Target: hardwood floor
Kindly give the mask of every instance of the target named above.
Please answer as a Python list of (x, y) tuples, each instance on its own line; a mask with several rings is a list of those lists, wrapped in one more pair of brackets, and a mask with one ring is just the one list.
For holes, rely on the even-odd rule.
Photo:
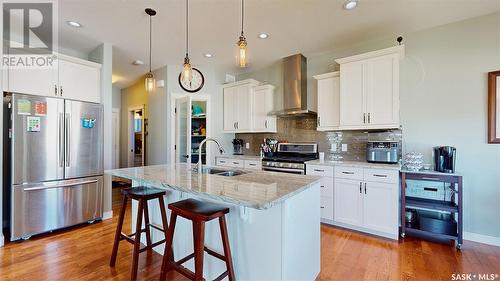
[[(500, 248), (466, 241), (461, 253), (451, 246), (408, 238), (403, 241), (397, 242), (370, 236), (351, 231), (325, 226), (321, 226), (322, 238), (321, 273), (317, 280), (451, 280), (451, 273), (485, 273), (500, 274)], [(119, 188), (112, 191), (114, 195), (113, 206), (115, 215), (113, 219), (89, 225), (76, 227), (46, 235), (35, 237), (28, 241), (11, 243), (0, 249), (0, 280), (130, 280), (131, 251), (133, 246), (128, 243), (121, 243), (115, 269), (108, 266), (111, 251), (119, 206)], [(153, 252), (141, 254), (139, 265), (139, 280), (158, 280), (161, 264), (161, 256)], [(170, 272), (167, 279), (179, 281), (187, 279), (174, 272)], [(124, 231), (130, 231), (130, 211), (124, 223)]]

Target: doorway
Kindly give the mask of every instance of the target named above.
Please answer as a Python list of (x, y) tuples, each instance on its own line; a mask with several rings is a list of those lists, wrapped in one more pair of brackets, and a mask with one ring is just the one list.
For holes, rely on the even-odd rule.
[(129, 108), (128, 113), (128, 167), (139, 167), (145, 165), (145, 149), (146, 145), (145, 132), (146, 120), (144, 117), (144, 105), (142, 106)]

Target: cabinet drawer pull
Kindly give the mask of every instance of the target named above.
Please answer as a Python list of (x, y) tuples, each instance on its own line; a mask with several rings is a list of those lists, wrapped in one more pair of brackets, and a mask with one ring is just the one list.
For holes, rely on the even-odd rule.
[(343, 174), (353, 175), (355, 173), (353, 172), (342, 171)]
[(314, 169), (315, 172), (326, 172), (324, 170), (318, 169)]
[(325, 186), (323, 185), (319, 186), (322, 188), (325, 188)]
[(250, 163), (249, 166), (256, 166), (256, 164), (252, 163)]
[(373, 176), (378, 177), (387, 178), (387, 175), (373, 174)]
[(319, 208), (323, 209), (326, 207), (322, 206)]
[(233, 164), (241, 164), (238, 162), (233, 162)]
[(226, 161), (220, 160), (218, 161), (221, 163), (226, 163)]
[(437, 178), (427, 177), (423, 177), (420, 179), (425, 180), (439, 181), (441, 180)]
[(436, 192), (439, 190), (437, 188), (433, 188), (425, 187), (424, 190), (427, 191), (431, 191)]

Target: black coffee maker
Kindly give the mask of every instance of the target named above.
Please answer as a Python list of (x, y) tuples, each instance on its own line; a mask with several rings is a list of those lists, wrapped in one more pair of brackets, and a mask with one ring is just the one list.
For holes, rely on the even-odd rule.
[(456, 149), (455, 147), (447, 146), (441, 146), (439, 147), (434, 147), (435, 172), (436, 171), (446, 173), (453, 173), (455, 172), (456, 160)]

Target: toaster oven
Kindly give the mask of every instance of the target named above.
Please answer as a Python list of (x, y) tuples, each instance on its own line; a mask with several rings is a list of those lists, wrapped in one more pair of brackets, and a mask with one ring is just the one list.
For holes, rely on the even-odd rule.
[(394, 164), (398, 163), (399, 141), (370, 141), (367, 143), (366, 160), (371, 163), (381, 163)]

